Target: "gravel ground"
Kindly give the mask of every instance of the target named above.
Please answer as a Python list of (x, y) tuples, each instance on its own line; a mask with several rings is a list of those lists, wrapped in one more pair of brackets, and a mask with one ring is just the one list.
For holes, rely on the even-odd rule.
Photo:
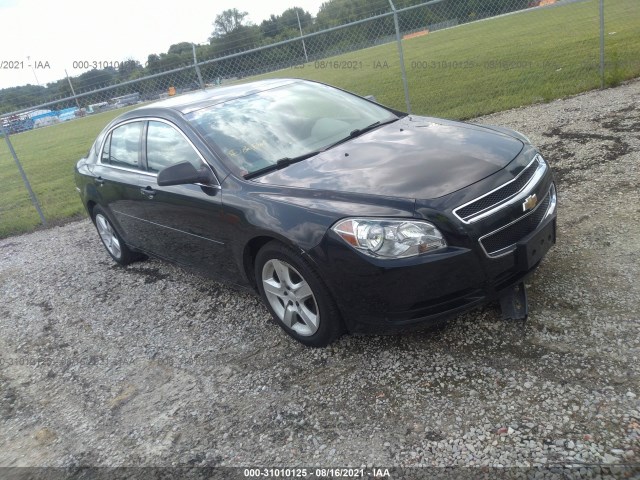
[(392, 336), (346, 336), (327, 349), (307, 349), (280, 332), (258, 299), (153, 259), (124, 269), (113, 265), (91, 224), (87, 220), (0, 241), (0, 466), (346, 466), (494, 466), (517, 467), (606, 464), (614, 476), (631, 475), (629, 467), (640, 463), (640, 308), (640, 82), (484, 117), (476, 121), (507, 126), (525, 132), (541, 149), (557, 174), (559, 185), (559, 240), (528, 284), (531, 315), (526, 323), (502, 321), (495, 304), (457, 317), (443, 331)]

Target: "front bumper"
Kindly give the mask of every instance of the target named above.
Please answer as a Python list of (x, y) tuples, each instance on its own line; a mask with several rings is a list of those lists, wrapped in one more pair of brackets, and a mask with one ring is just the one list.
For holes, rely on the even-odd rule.
[[(347, 329), (352, 332), (388, 333), (423, 325), (428, 326), (441, 318), (454, 315), (499, 298), (506, 289), (522, 281), (532, 273), (556, 240), (556, 209), (548, 203), (544, 205), (544, 211), (533, 213), (528, 221), (536, 220), (534, 227), (497, 255), (488, 255), (480, 239), (487, 234), (480, 229), (470, 230), (467, 241), (430, 254), (405, 259), (383, 260), (370, 257), (354, 250), (330, 231), (318, 247), (309, 253), (324, 277), (342, 313)], [(550, 179), (541, 186), (549, 192), (555, 191)], [(511, 228), (499, 231), (505, 236)]]

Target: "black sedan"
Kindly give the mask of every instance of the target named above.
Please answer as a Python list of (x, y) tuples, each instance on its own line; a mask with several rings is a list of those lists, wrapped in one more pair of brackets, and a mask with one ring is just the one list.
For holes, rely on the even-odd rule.
[(539, 152), (523, 134), (506, 129), (404, 114), (350, 93), (323, 84), (300, 80), (270, 80), (198, 92), (158, 102), (124, 113), (104, 128), (86, 157), (77, 162), (75, 180), (82, 201), (112, 259), (124, 266), (149, 254), (258, 292), (279, 324), (290, 336), (309, 346), (325, 346), (345, 332), (389, 332), (417, 325), (429, 326), (445, 317), (508, 296), (538, 265), (556, 238), (556, 193), (552, 172)]

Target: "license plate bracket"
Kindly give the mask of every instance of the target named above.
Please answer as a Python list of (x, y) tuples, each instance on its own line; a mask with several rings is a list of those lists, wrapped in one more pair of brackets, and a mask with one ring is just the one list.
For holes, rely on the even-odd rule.
[(529, 270), (539, 263), (556, 241), (556, 218), (548, 222), (542, 229), (534, 233), (522, 240), (517, 244), (516, 255), (519, 267), (523, 270)]

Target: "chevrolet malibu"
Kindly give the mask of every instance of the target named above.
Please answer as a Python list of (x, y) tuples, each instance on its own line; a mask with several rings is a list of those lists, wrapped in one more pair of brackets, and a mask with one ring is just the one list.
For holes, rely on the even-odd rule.
[(76, 163), (75, 182), (82, 201), (109, 255), (122, 266), (151, 255), (257, 292), (278, 324), (293, 338), (309, 346), (325, 346), (345, 332), (391, 332), (415, 326), (427, 326), (487, 302), (499, 300), (510, 317), (527, 316), (523, 280), (531, 274), (556, 240), (556, 191), (551, 170), (541, 154), (523, 134), (504, 128), (475, 125), (402, 113), (356, 95), (323, 84), (300, 80), (268, 80), (193, 93), (150, 104), (120, 115), (101, 132), (86, 157)]

